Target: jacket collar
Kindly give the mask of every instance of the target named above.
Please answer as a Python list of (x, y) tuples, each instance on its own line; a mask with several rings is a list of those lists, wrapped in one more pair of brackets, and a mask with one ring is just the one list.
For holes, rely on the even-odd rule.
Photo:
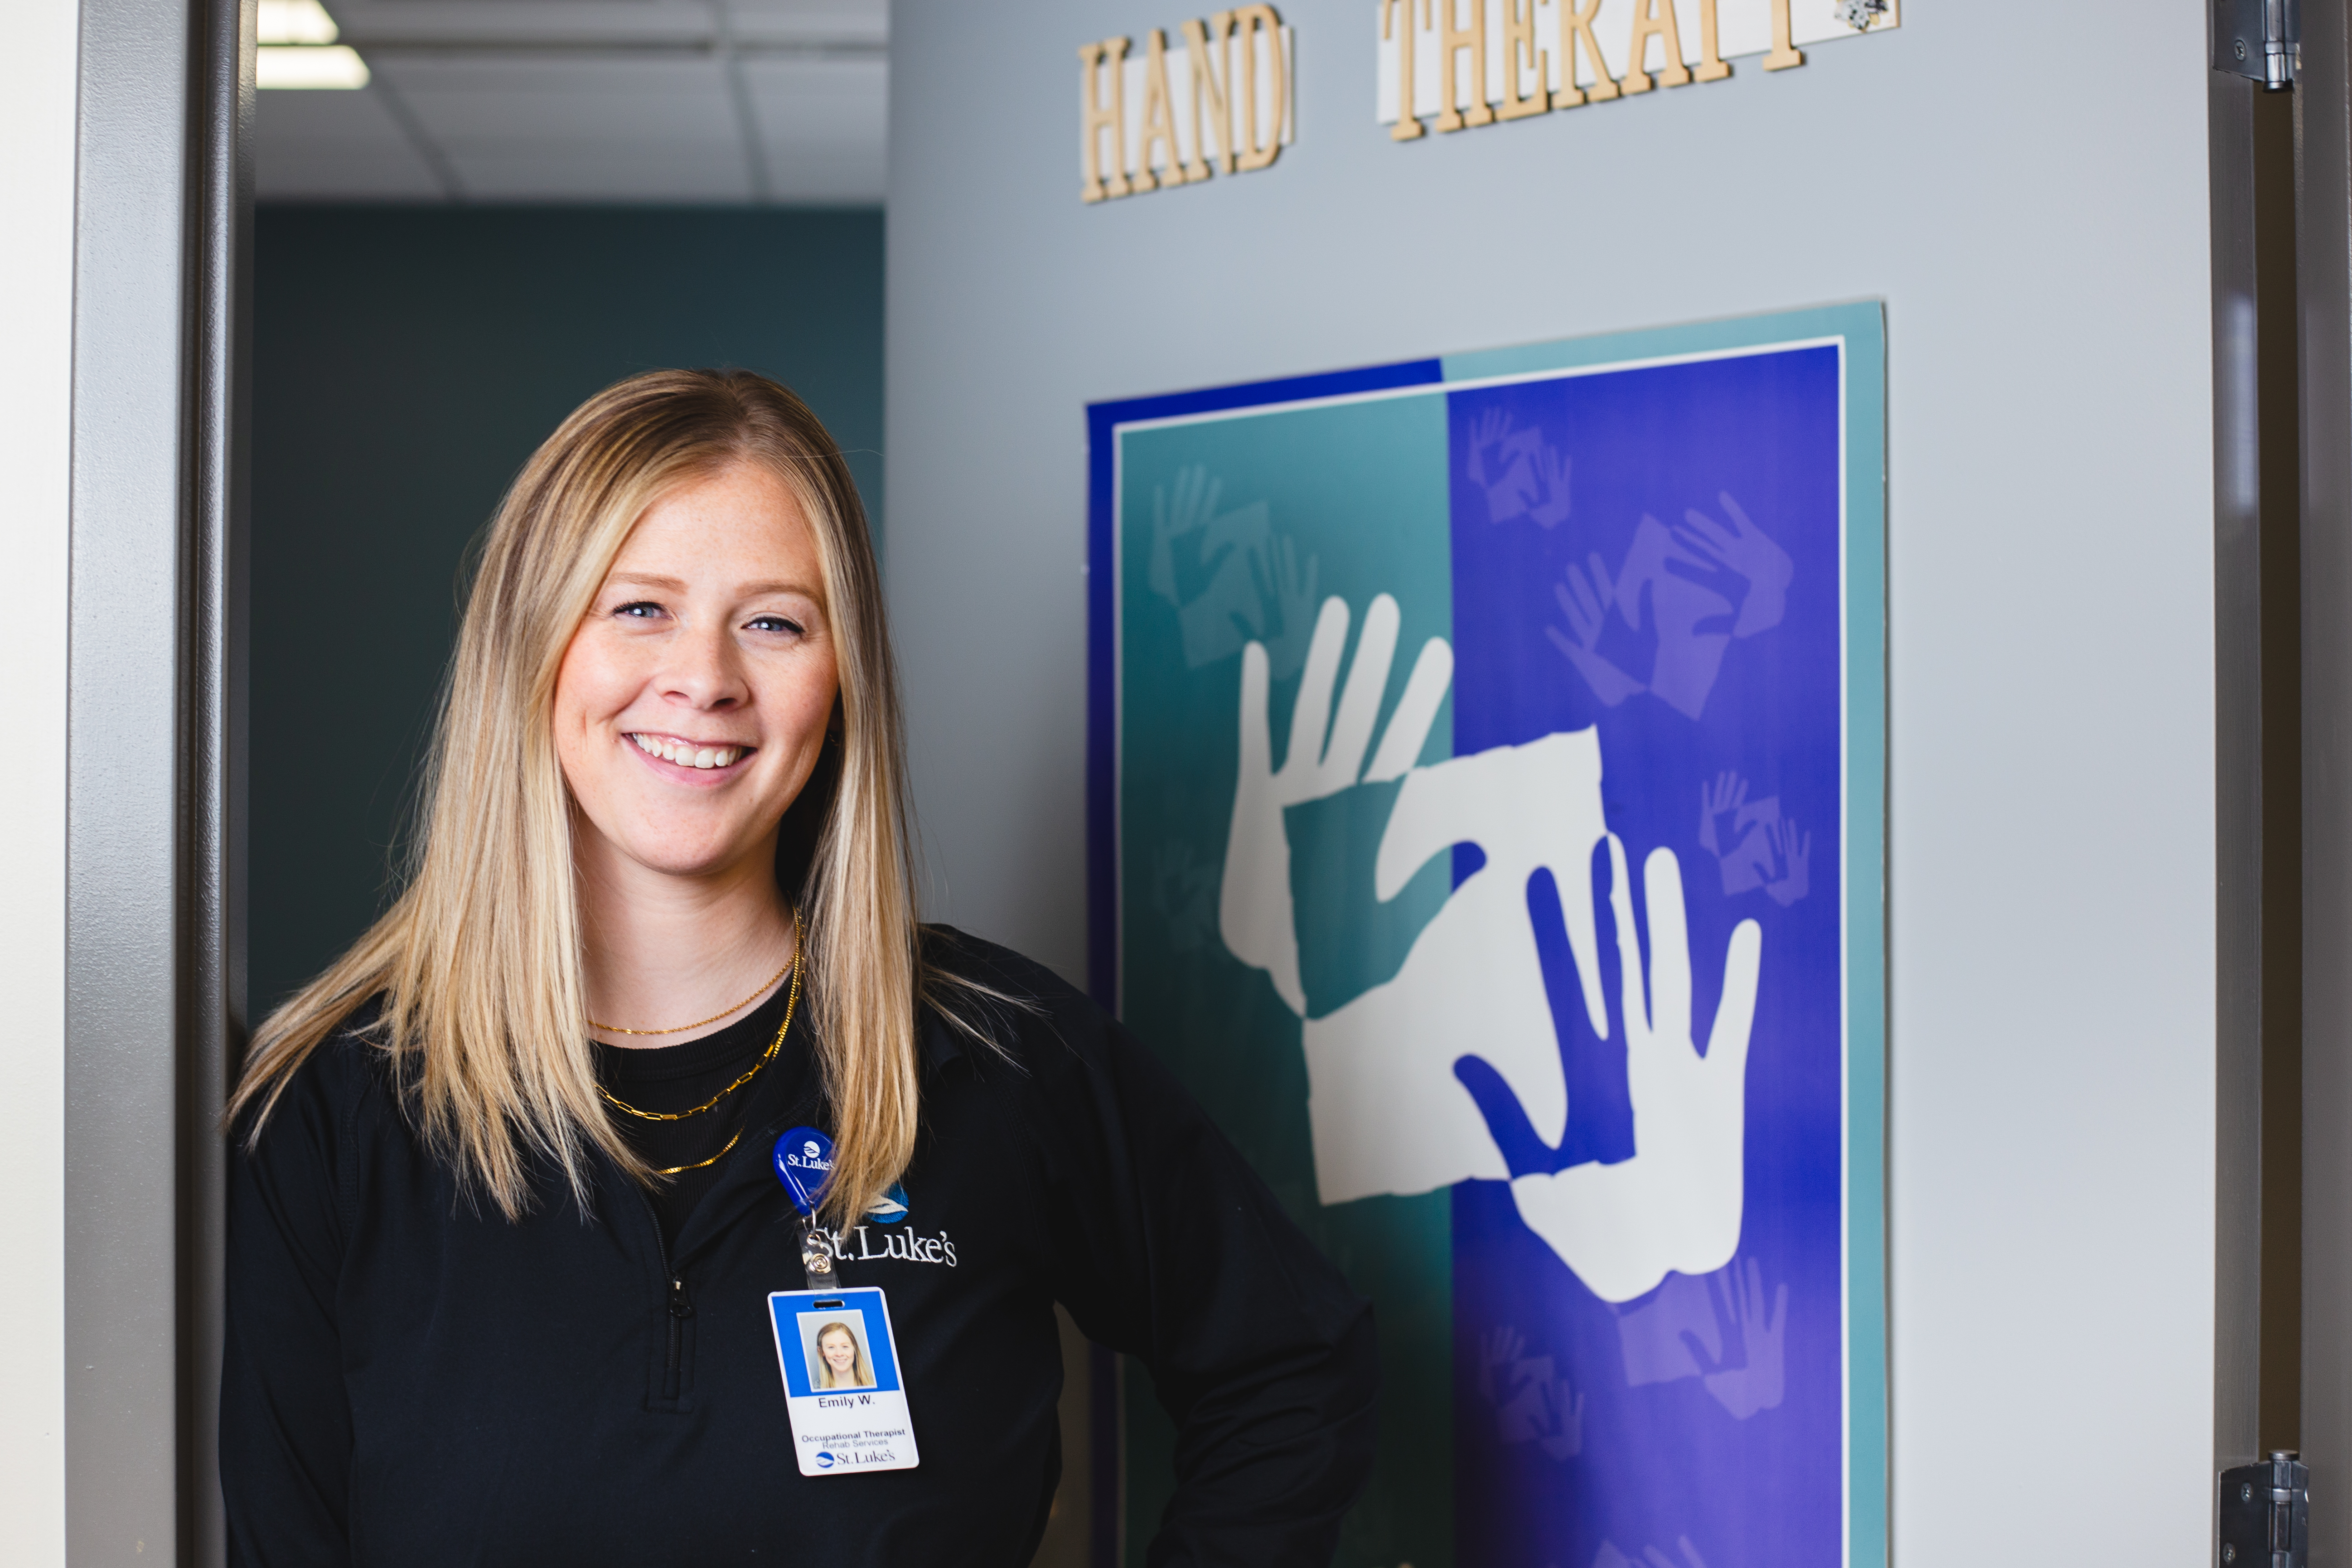
[(934, 1074), (966, 1056), (964, 1045), (958, 1033), (935, 1007), (925, 1006), (919, 1015), (918, 1050), (924, 1066)]
[[(673, 1265), (682, 1262), (757, 1205), (773, 1196), (787, 1215), (791, 1213), (771, 1163), (773, 1142), (786, 1130), (798, 1124), (824, 1125), (829, 1121), (813, 1068), (801, 1077), (796, 1093), (781, 1094), (769, 1085), (753, 1104), (739, 1145), (724, 1159), (723, 1173), (696, 1206), (678, 1237)], [(966, 1044), (934, 1007), (923, 1007), (919, 1018), (916, 1047), (927, 1079), (969, 1056)], [(610, 1201), (635, 1205), (639, 1198), (616, 1167), (606, 1168), (612, 1187)]]

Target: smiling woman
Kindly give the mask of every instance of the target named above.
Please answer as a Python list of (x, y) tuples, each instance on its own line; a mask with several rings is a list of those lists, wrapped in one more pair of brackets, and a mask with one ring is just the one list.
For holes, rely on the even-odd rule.
[[(920, 963), (901, 790), (901, 737), (877, 568), (853, 480), (823, 425), (789, 392), (749, 373), (657, 372), (620, 383), (577, 410), (531, 458), (492, 524), (469, 602), (433, 749), (415, 867), (402, 897), (346, 955), (262, 1025), (232, 1110), (257, 1135), (294, 1068), (372, 995), (383, 1000), (366, 1022), (415, 1100), (424, 1136), (509, 1218), (526, 1207), (525, 1151), (551, 1155), (577, 1198), (585, 1198), (591, 1145), (638, 1173), (652, 1167), (600, 1105), (592, 1057), (572, 1044), (581, 1018), (699, 1017), (795, 951), (786, 882), (807, 883), (818, 1067), (846, 1111), (831, 1202), (840, 1218), (861, 1212), (905, 1166), (914, 1134), (917, 1089), (909, 1047), (919, 989), (971, 989)], [(811, 860), (777, 873), (784, 816), (814, 772), (830, 735), (842, 749), (828, 832)], [(697, 765), (723, 744), (740, 752), (725, 770)], [(763, 993), (704, 1023), (734, 1017)]]
[[(1058, 1479), (1059, 1301), (1087, 1334), (1149, 1366), (1194, 1457), (1163, 1527), (1180, 1556), (1265, 1563), (1326, 1562), (1370, 1458), (1375, 1365), (1369, 1312), (1178, 1085), (1115, 1022), (1045, 969), (958, 931), (917, 924), (895, 677), (870, 537), (837, 447), (791, 393), (747, 373), (656, 372), (618, 384), (572, 414), (524, 468), (484, 543), (432, 746), (413, 867), (394, 907), (342, 957), (263, 1025), (234, 1106), (220, 1466), (234, 1563), (641, 1563), (785, 1554), (828, 1563), (1030, 1563)], [(913, 1412), (912, 1448), (897, 1468), (807, 1462), (788, 1396), (789, 1318), (772, 1303), (822, 1278), (824, 1385), (886, 1390)], [(824, 1172), (808, 1229), (768, 1168)], [(810, 1486), (858, 1488), (854, 1508), (803, 1494)]]

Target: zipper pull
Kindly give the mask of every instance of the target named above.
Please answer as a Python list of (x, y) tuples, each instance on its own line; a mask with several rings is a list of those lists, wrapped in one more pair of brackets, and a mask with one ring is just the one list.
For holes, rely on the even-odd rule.
[(682, 1279), (673, 1279), (667, 1310), (672, 1318), (681, 1320), (693, 1316), (694, 1310), (690, 1300), (688, 1296)]

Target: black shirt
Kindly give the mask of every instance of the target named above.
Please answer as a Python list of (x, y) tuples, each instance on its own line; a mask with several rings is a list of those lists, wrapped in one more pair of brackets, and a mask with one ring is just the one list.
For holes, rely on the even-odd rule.
[[(692, 1210), (720, 1176), (721, 1153), (744, 1134), (746, 1110), (761, 1079), (778, 1077), (787, 1080), (786, 1099), (796, 1093), (808, 1068), (807, 1035), (789, 979), (745, 1017), (699, 1039), (678, 1046), (625, 1047), (591, 1041), (597, 1080), (614, 1098), (643, 1111), (677, 1113), (703, 1106), (759, 1064), (758, 1075), (704, 1112), (677, 1121), (651, 1121), (615, 1110), (613, 1120), (634, 1152), (656, 1172), (677, 1170), (675, 1175), (656, 1176), (646, 1188), (666, 1242), (674, 1242)], [(788, 1037), (777, 1042), (789, 1007), (793, 1015)], [(774, 1058), (760, 1063), (772, 1044), (779, 1045)]]
[(703, 1564), (751, 1558), (806, 1564), (1025, 1564), (1035, 1550), (1059, 1472), (1057, 1299), (1091, 1339), (1139, 1359), (1177, 1425), (1176, 1486), (1150, 1563), (1326, 1564), (1371, 1460), (1377, 1372), (1370, 1313), (1164, 1068), (1092, 1004), (1038, 965), (954, 932), (932, 932), (930, 957), (1034, 1004), (994, 1014), (1001, 1055), (961, 1037), (933, 1013), (921, 1016), (922, 1128), (895, 1224), (870, 1217), (839, 1237), (845, 1285), (885, 1289), (921, 1462), (919, 1468), (803, 1478), (793, 1458), (766, 1294), (800, 1286), (793, 1212), (768, 1165), (778, 1133), (827, 1120), (812, 1076), (767, 1075), (747, 1088), (746, 1133), (668, 1246), (641, 1190), (601, 1159), (584, 1210), (552, 1170), (539, 1173), (536, 1208), (516, 1224), (468, 1198), (412, 1133), (377, 1049), (345, 1030), (299, 1068), (253, 1154), (232, 1159), (220, 1460), (232, 1563), (242, 1564)]

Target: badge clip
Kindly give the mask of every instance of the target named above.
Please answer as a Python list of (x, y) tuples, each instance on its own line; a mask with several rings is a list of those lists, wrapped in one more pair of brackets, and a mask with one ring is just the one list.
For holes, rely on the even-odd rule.
[(800, 1253), (807, 1290), (839, 1289), (840, 1279), (830, 1239), (816, 1222), (816, 1212), (833, 1169), (833, 1142), (827, 1134), (814, 1128), (805, 1126), (791, 1129), (777, 1139), (772, 1151), (773, 1167), (800, 1215)]

